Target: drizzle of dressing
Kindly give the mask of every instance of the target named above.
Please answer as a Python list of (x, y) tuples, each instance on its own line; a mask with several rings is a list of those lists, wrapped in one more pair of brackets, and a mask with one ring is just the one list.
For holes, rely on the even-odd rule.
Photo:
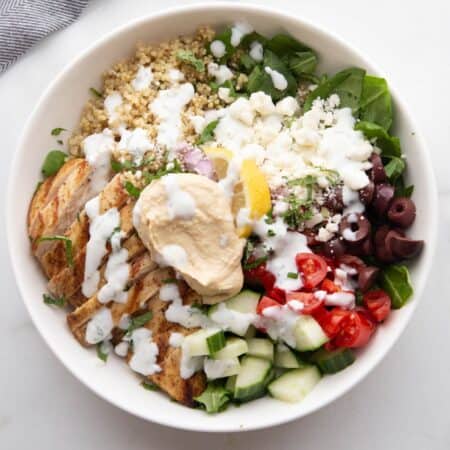
[(219, 65), (215, 63), (211, 62), (212, 63), (209, 63), (207, 67), (208, 71), (208, 74), (215, 77), (216, 81), (219, 85), (223, 84), (224, 82), (233, 78), (233, 72), (225, 65)]
[(141, 327), (134, 330), (131, 334), (131, 340), (133, 344), (133, 354), (129, 362), (131, 369), (145, 376), (151, 375), (161, 371), (161, 367), (156, 362), (159, 351), (158, 346), (152, 340), (152, 332), (146, 328)]
[(162, 267), (166, 267), (168, 266), (181, 268), (187, 264), (188, 259), (186, 251), (180, 245), (171, 244), (163, 247), (160, 254), (155, 254), (155, 261)]
[(192, 83), (185, 83), (177, 85), (165, 90), (160, 90), (157, 96), (149, 106), (149, 108), (159, 121), (157, 139), (157, 143), (165, 146), (170, 149), (174, 147), (180, 137), (182, 127), (181, 114), (183, 108), (193, 99), (195, 91)]
[(169, 340), (169, 345), (170, 345), (175, 348), (181, 347), (184, 340), (184, 335), (180, 333), (176, 332), (172, 332), (170, 335)]
[(106, 111), (108, 115), (109, 121), (110, 124), (114, 124), (119, 118), (119, 112), (116, 110), (123, 104), (123, 98), (119, 92), (114, 91), (105, 98), (104, 102), (104, 106)]
[(249, 23), (242, 21), (238, 22), (236, 22), (231, 29), (231, 35), (230, 42), (232, 46), (237, 47), (240, 43), (243, 37), (248, 34), (252, 32), (254, 29)]
[(114, 347), (114, 352), (120, 357), (126, 357), (128, 353), (129, 349), (129, 343), (125, 341), (123, 341), (119, 343)]
[(267, 66), (264, 69), (267, 74), (271, 77), (274, 88), (281, 91), (285, 90), (288, 86), (288, 83), (286, 79), (283, 74)]
[(124, 151), (131, 154), (135, 163), (139, 165), (142, 161), (144, 154), (148, 151), (154, 148), (154, 144), (149, 140), (147, 131), (141, 128), (137, 128), (133, 130), (128, 130), (124, 128), (120, 128), (120, 132), (121, 138), (118, 144), (118, 149)]
[(129, 264), (127, 263), (128, 257), (128, 253), (127, 249), (121, 248), (121, 238), (123, 237), (123, 233), (119, 231), (113, 233), (110, 239), (112, 250), (107, 263), (105, 273), (106, 284), (100, 289), (97, 295), (98, 302), (106, 303), (112, 300), (119, 303), (124, 303), (127, 301), (128, 295), (125, 291), (129, 277)]
[(226, 307), (225, 303), (219, 303), (216, 310), (210, 315), (210, 319), (212, 320), (215, 325), (219, 325), (220, 328), (224, 330), (229, 330), (231, 327), (235, 333), (240, 335), (244, 335), (248, 329), (251, 324), (255, 322), (257, 315), (250, 313), (243, 313), (230, 309)]
[(196, 206), (194, 198), (188, 193), (179, 187), (176, 176), (170, 174), (163, 177), (162, 179), (167, 195), (167, 203), (168, 215), (170, 220), (179, 219), (189, 220), (194, 218)]
[(151, 67), (140, 66), (137, 72), (135, 78), (130, 82), (135, 91), (141, 91), (147, 89), (150, 85), (153, 80), (153, 75)]
[(222, 41), (218, 40), (213, 40), (215, 41), (211, 42), (210, 47), (211, 52), (215, 58), (221, 58), (225, 55), (226, 49), (225, 45)]
[(110, 309), (103, 307), (96, 313), (94, 315), (88, 323), (86, 329), (85, 339), (87, 343), (92, 344), (96, 344), (103, 341), (109, 337), (114, 325)]
[(104, 214), (100, 214), (100, 198), (97, 196), (87, 202), (85, 206), (86, 213), (90, 220), (89, 233), (90, 237), (86, 247), (86, 251), (84, 280), (82, 286), (82, 292), (84, 296), (89, 298), (97, 291), (100, 275), (98, 268), (107, 252), (106, 243), (111, 236), (114, 230), (120, 226), (120, 216), (117, 208), (108, 209)]
[(249, 53), (250, 57), (254, 59), (255, 61), (259, 62), (263, 60), (263, 47), (260, 42), (256, 41), (253, 41), (250, 46), (250, 50)]

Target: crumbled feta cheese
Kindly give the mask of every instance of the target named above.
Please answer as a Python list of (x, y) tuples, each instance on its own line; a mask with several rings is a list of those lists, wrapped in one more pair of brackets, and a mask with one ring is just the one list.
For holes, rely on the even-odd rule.
[(235, 98), (231, 97), (230, 94), (230, 89), (225, 87), (219, 87), (218, 92), (218, 97), (226, 103), (233, 103), (235, 100)]
[(290, 117), (294, 115), (299, 109), (299, 107), (298, 103), (294, 97), (288, 96), (277, 102), (276, 107), (276, 112), (281, 115)]
[(250, 45), (250, 49), (249, 53), (250, 57), (254, 59), (255, 61), (259, 62), (263, 60), (263, 47), (261, 43), (257, 41), (253, 41)]
[(219, 65), (215, 63), (211, 62), (212, 63), (209, 63), (207, 67), (208, 71), (208, 74), (215, 77), (216, 81), (219, 85), (223, 84), (224, 82), (233, 78), (233, 72), (225, 65)]
[(243, 37), (248, 34), (252, 32), (254, 29), (251, 25), (246, 22), (242, 21), (238, 22), (237, 22), (232, 26), (231, 31), (231, 37), (230, 41), (232, 46), (237, 47), (240, 43)]
[(275, 113), (275, 107), (272, 100), (271, 96), (268, 95), (261, 91), (252, 93), (249, 99), (251, 105), (254, 110), (262, 116), (266, 116)]
[(255, 112), (251, 105), (249, 100), (243, 97), (239, 97), (229, 108), (229, 111), (231, 116), (249, 126), (252, 126), (255, 116)]
[(215, 41), (211, 42), (210, 49), (214, 57), (218, 59), (223, 57), (225, 55), (226, 51), (226, 47), (224, 43), (222, 41), (218, 40), (213, 40)]

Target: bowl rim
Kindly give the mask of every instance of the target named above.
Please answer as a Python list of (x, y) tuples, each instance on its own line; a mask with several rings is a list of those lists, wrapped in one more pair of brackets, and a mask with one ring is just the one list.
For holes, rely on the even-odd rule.
[(157, 424), (189, 431), (212, 432), (229, 432), (248, 431), (268, 428), (290, 422), (318, 411), (341, 397), (358, 384), (376, 367), (398, 341), (411, 319), (421, 299), (431, 268), (431, 262), (434, 256), (437, 242), (438, 210), (438, 199), (435, 177), (427, 145), (409, 110), (393, 85), (389, 82), (391, 95), (402, 114), (414, 127), (417, 146), (424, 155), (424, 165), (422, 169), (425, 179), (429, 184), (430, 216), (428, 220), (431, 238), (426, 240), (428, 249), (420, 276), (420, 281), (415, 288), (414, 296), (405, 314), (410, 314), (397, 328), (390, 343), (383, 348), (370, 363), (361, 368), (359, 375), (350, 383), (306, 411), (295, 412), (288, 418), (272, 418), (270, 422), (247, 426), (243, 429), (233, 424), (219, 427), (190, 422), (178, 423), (173, 420), (167, 420), (142, 414), (136, 411), (129, 405), (117, 402), (78, 374), (77, 368), (62, 357), (33, 313), (30, 306), (31, 298), (27, 297), (23, 284), (19, 282), (21, 270), (14, 251), (14, 232), (13, 205), (14, 191), (13, 180), (27, 151), (24, 142), (39, 109), (53, 89), (66, 74), (81, 61), (115, 36), (128, 31), (148, 21), (156, 21), (162, 18), (189, 12), (200, 12), (217, 10), (249, 14), (260, 12), (271, 14), (276, 19), (295, 21), (298, 25), (335, 42), (343, 48), (359, 58), (372, 68), (372, 72), (384, 77), (384, 72), (357, 48), (347, 42), (336, 33), (317, 23), (293, 14), (285, 13), (273, 7), (264, 6), (260, 4), (238, 4), (227, 1), (205, 2), (167, 8), (157, 12), (150, 13), (116, 27), (95, 41), (87, 48), (80, 52), (61, 69), (40, 96), (28, 117), (20, 135), (11, 163), (6, 195), (6, 232), (8, 251), (17, 287), (30, 317), (40, 335), (56, 357), (72, 375), (98, 396), (129, 414)]

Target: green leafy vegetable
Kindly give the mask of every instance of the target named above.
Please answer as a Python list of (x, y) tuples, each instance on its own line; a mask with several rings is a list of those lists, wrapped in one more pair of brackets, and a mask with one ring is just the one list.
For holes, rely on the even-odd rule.
[(204, 62), (196, 57), (195, 56), (192, 51), (184, 50), (179, 50), (176, 55), (177, 59), (181, 60), (181, 61), (194, 67), (196, 71), (200, 72), (204, 72), (205, 71), (205, 67)]
[(243, 265), (242, 264), (244, 270), (250, 270), (260, 266), (262, 264), (268, 260), (268, 256), (267, 255), (251, 260), (247, 261), (249, 262), (244, 262)]
[(42, 236), (38, 238), (37, 243), (39, 243), (45, 241), (61, 241), (64, 243), (66, 260), (69, 267), (73, 267), (74, 264), (73, 259), (73, 248), (71, 239), (65, 236), (58, 235), (54, 235), (52, 236)]
[(376, 140), (376, 144), (382, 151), (382, 156), (389, 157), (401, 157), (402, 151), (401, 153), (400, 139), (394, 136), (390, 136), (381, 126), (376, 124), (372, 122), (361, 121), (355, 125), (355, 129), (362, 131), (367, 138)]
[(151, 391), (155, 391), (159, 390), (158, 386), (151, 382), (146, 380), (143, 380), (141, 384), (142, 387), (147, 390)]
[(103, 98), (103, 94), (96, 89), (92, 87), (90, 88), (89, 89), (90, 93), (96, 97), (101, 98)]
[(289, 59), (289, 67), (292, 72), (297, 76), (301, 77), (305, 74), (311, 74), (315, 71), (317, 64), (317, 57), (315, 53), (311, 51), (305, 51), (303, 52), (297, 52), (292, 55)]
[(391, 180), (389, 181), (393, 182), (400, 176), (401, 176), (405, 169), (406, 165), (404, 159), (397, 157), (392, 157), (394, 158), (390, 159), (389, 163), (385, 165), (385, 170), (387, 177)]
[(265, 45), (266, 49), (270, 50), (276, 54), (280, 57), (292, 52), (299, 52), (308, 51), (311, 49), (291, 36), (287, 34), (277, 34), (267, 41)]
[(152, 311), (148, 311), (148, 312), (142, 314), (138, 316), (131, 318), (130, 323), (127, 329), (127, 334), (131, 334), (134, 330), (143, 326), (152, 319), (153, 315)]
[(262, 45), (265, 46), (268, 41), (268, 39), (262, 35), (255, 31), (253, 31), (243, 37), (239, 45), (239, 47), (246, 50), (250, 47), (253, 42), (258, 42)]
[(292, 186), (299, 185), (307, 188), (307, 200), (310, 201), (312, 200), (313, 190), (315, 185), (316, 187), (317, 183), (317, 177), (313, 175), (306, 175), (305, 177), (289, 180), (287, 183), (288, 186)]
[(169, 168), (168, 163), (165, 168), (161, 169), (160, 169), (156, 172), (143, 172), (143, 177), (145, 181), (146, 184), (148, 184), (155, 180), (160, 178), (168, 174), (173, 173), (179, 173), (183, 172), (181, 165), (178, 160), (175, 159), (169, 163), (173, 164)]
[(391, 265), (384, 269), (381, 275), (381, 285), (389, 295), (391, 299), (393, 308), (398, 309), (402, 307), (413, 294), (413, 289), (412, 287), (408, 269), (405, 265)]
[(135, 198), (139, 198), (141, 192), (142, 191), (138, 188), (132, 183), (130, 181), (126, 181), (124, 186), (129, 195)]
[(244, 54), (241, 54), (239, 62), (240, 66), (245, 73), (248, 74), (252, 71), (253, 68), (257, 65), (257, 61), (252, 58), (251, 56), (246, 53), (242, 53)]
[(307, 111), (311, 108), (313, 101), (317, 98), (326, 99), (333, 94), (337, 94), (340, 99), (340, 108), (350, 107), (355, 115), (360, 106), (360, 100), (362, 92), (365, 70), (358, 68), (349, 68), (337, 73), (332, 77), (326, 80), (307, 96), (304, 106), (304, 110)]
[(63, 128), (59, 128), (61, 127), (52, 129), (51, 134), (53, 136), (59, 136), (63, 131), (67, 131), (67, 129)]
[(47, 155), (41, 168), (42, 173), (44, 177), (48, 177), (56, 174), (59, 170), (64, 164), (68, 155), (60, 150), (51, 150)]
[(104, 349), (104, 342), (99, 342), (98, 344), (97, 342), (96, 349), (97, 357), (103, 361), (104, 362), (106, 362), (108, 358), (108, 352), (105, 352)]
[(176, 278), (166, 278), (168, 279), (164, 279), (161, 281), (165, 284), (169, 284), (178, 282)]
[(304, 221), (309, 220), (313, 215), (312, 204), (313, 203), (309, 200), (298, 199), (294, 194), (290, 194), (287, 199), (288, 205), (288, 209), (281, 215), (283, 219), (288, 226), (292, 228), (298, 228)]
[(197, 146), (213, 140), (214, 138), (214, 131), (217, 126), (219, 122), (219, 118), (209, 123), (203, 130), (201, 134), (198, 138), (196, 142)]
[[(225, 52), (224, 57), (220, 58), (220, 62), (225, 62), (233, 55), (236, 50), (236, 47), (232, 46), (231, 43), (231, 38), (232, 32), (230, 27), (228, 27), (221, 33), (217, 35), (213, 41), (216, 40), (221, 41), (224, 43), (225, 47)], [(211, 51), (209, 47), (210, 53)]]
[(48, 305), (51, 305), (59, 307), (64, 307), (66, 302), (64, 297), (53, 297), (47, 294), (43, 294), (43, 302)]
[(400, 176), (400, 177), (396, 179), (394, 183), (395, 189), (395, 196), (398, 197), (408, 197), (408, 198), (412, 196), (414, 189), (414, 185), (412, 185), (406, 186), (404, 180), (402, 176)]
[(205, 411), (210, 414), (219, 412), (224, 410), (227, 406), (231, 399), (231, 394), (221, 383), (217, 382), (209, 382), (207, 387), (203, 393), (199, 396), (194, 398), (196, 402), (200, 403), (203, 408), (207, 410)]
[(360, 119), (363, 121), (373, 122), (381, 126), (384, 130), (388, 131), (390, 129), (392, 122), (392, 105), (391, 98), (386, 80), (376, 77), (368, 75), (364, 77), (363, 87), (360, 104)]

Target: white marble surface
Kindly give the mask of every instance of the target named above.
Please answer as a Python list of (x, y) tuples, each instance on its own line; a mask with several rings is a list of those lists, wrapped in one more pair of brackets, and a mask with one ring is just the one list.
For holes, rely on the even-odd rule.
[[(450, 446), (450, 361), (448, 348), (450, 312), (450, 282), (448, 256), (450, 252), (450, 129), (449, 125), (450, 73), (448, 46), (450, 39), (450, 4), (444, 0), (413, 2), (382, 0), (376, 2), (321, 0), (266, 0), (264, 4), (271, 4), (324, 25), (364, 51), (384, 69), (389, 79), (409, 105), (428, 142), (437, 178), (441, 205), (440, 242), (426, 294), (410, 325), (396, 346), (372, 374), (343, 398), (319, 412), (300, 421), (270, 430), (231, 435), (218, 435), (181, 432), (150, 424), (130, 416), (97, 398), (66, 371), (45, 345), (32, 325), (19, 296), (9, 264), (5, 240), (0, 240), (0, 284), (2, 292), (0, 343), (0, 448), (7, 450), (35, 449), (131, 450), (144, 449), (172, 450), (183, 449), (303, 449), (365, 450), (416, 449), (448, 450)], [(43, 90), (60, 69), (75, 55), (104, 33), (129, 20), (147, 13), (189, 1), (93, 0), (78, 23), (40, 43), (0, 78), (1, 127), (0, 180), (6, 180), (10, 163), (23, 123)], [(2, 216), (0, 236), (4, 236), (4, 221)]]

